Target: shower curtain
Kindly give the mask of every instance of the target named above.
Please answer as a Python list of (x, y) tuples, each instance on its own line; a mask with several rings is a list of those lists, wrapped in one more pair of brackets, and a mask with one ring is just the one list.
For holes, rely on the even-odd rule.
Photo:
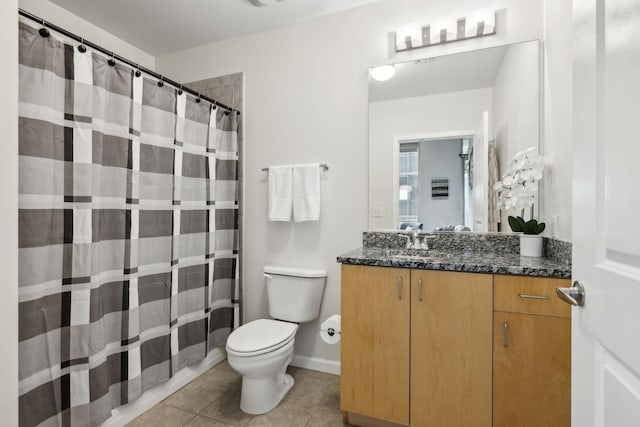
[(37, 29), (20, 22), (19, 213), (19, 409), (21, 426), (97, 426), (110, 416), (112, 408), (133, 401), (146, 390), (166, 380), (183, 367), (202, 360), (212, 348), (223, 344), (233, 327), (237, 296), (237, 236), (238, 232), (237, 169), (237, 117), (192, 96), (143, 76), (135, 77), (135, 70), (124, 64), (109, 65), (109, 58), (90, 50), (82, 54), (75, 46), (54, 37), (42, 38)]

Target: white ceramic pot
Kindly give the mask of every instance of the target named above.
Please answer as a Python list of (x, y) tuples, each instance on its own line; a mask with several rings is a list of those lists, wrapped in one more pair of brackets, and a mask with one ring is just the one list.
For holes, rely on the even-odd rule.
[(534, 235), (520, 234), (520, 255), (528, 257), (542, 257), (543, 247), (543, 237), (540, 235)]

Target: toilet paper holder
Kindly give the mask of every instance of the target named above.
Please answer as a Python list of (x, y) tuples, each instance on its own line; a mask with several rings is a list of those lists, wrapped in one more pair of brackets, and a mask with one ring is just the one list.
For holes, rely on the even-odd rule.
[(326, 329), (320, 329), (321, 332), (327, 332), (329, 336), (333, 337), (336, 334), (341, 335), (341, 332), (339, 331), (337, 331), (333, 328), (330, 328)]

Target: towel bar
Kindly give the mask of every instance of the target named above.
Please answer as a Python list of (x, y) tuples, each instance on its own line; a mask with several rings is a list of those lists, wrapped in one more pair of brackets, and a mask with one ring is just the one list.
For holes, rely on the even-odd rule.
[[(329, 166), (326, 164), (320, 164), (319, 166), (325, 171), (329, 169)], [(265, 172), (268, 172), (269, 168), (267, 167), (260, 169)]]

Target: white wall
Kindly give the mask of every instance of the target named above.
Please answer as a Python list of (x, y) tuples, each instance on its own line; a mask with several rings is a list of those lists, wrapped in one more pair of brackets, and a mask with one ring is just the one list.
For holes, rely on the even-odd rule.
[[(454, 140), (422, 141), (419, 145), (419, 174), (420, 178), (419, 221), (423, 223), (423, 230), (432, 230), (438, 227), (463, 224), (463, 176), (462, 161), (459, 155), (462, 149), (462, 142), (459, 138)], [(448, 179), (449, 194), (447, 199), (433, 199), (431, 184), (432, 179)]]
[(47, 0), (19, 0), (19, 7), (27, 11), (90, 41), (99, 45), (123, 57), (138, 63), (142, 66), (153, 70), (155, 66), (155, 58), (151, 55), (139, 49), (93, 24), (71, 13), (65, 9)]
[[(537, 43), (526, 43), (510, 46), (506, 52), (495, 79), (493, 89), (493, 126), (498, 160), (501, 175), (504, 171), (506, 166), (512, 158), (514, 154), (532, 146), (539, 147), (539, 115), (541, 87), (539, 80), (539, 48)], [(502, 212), (502, 231), (510, 231), (506, 218), (508, 214), (520, 214), (515, 212)]]
[(553, 232), (551, 222), (553, 215), (558, 215), (558, 238), (571, 241), (572, 219), (572, 188), (573, 112), (572, 101), (573, 97), (572, 80), (572, 6), (570, 0), (545, 0), (544, 81), (544, 128), (542, 142), (542, 153), (549, 161), (541, 186), (542, 195), (541, 206), (541, 218), (547, 222), (546, 235), (551, 236)]
[[(155, 58), (157, 70), (182, 81), (193, 81), (236, 72), (245, 72), (246, 206), (245, 213), (245, 321), (268, 315), (261, 268), (268, 263), (292, 264), (327, 268), (329, 273), (321, 315), (321, 319), (340, 310), (340, 272), (335, 256), (361, 245), (361, 234), (368, 226), (367, 96), (368, 68), (373, 65), (540, 38), (542, 34), (542, 0), (461, 0), (454, 3), (444, 0), (383, 0), (373, 4), (259, 34), (203, 46)], [(266, 218), (266, 195), (265, 174), (259, 170), (268, 165), (311, 161), (327, 162), (331, 169), (322, 176), (322, 217), (319, 223), (293, 224), (267, 223)], [(400, 25), (418, 20), (429, 22), (442, 15), (462, 16), (477, 7), (492, 7), (498, 10), (498, 35), (407, 52), (401, 55), (391, 54), (388, 34)], [(298, 335), (296, 352), (301, 355), (339, 360), (339, 348), (326, 346), (317, 337), (318, 322), (303, 326)]]
[(434, 95), (377, 102), (369, 104), (369, 206), (382, 208), (383, 216), (369, 218), (369, 229), (392, 229), (398, 227), (393, 221), (393, 209), (396, 202), (393, 198), (393, 176), (394, 148), (392, 142), (394, 137), (409, 136), (422, 136), (458, 131), (471, 131), (471, 136), (480, 123), (483, 112), (492, 110), (492, 89), (486, 88), (466, 91), (452, 92)]
[(0, 103), (0, 139), (2, 143), (2, 154), (0, 158), (0, 199), (3, 207), (0, 211), (0, 270), (2, 274), (0, 306), (0, 339), (2, 343), (0, 354), (0, 410), (2, 416), (2, 425), (11, 426), (18, 426), (18, 231), (18, 71), (18, 61), (17, 0), (2, 0), (0, 4), (0, 56), (3, 64), (0, 68), (0, 80), (3, 86), (3, 99)]

